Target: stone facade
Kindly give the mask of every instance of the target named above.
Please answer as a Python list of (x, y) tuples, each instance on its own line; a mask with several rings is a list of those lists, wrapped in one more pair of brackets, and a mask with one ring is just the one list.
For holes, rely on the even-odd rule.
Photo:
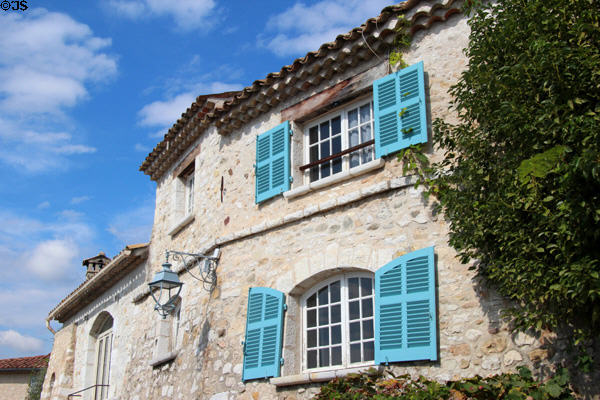
[[(316, 284), (334, 275), (350, 271), (372, 272), (400, 255), (435, 245), (439, 361), (393, 364), (395, 372), (426, 376), (438, 380), (511, 371), (520, 364), (539, 369), (551, 355), (536, 338), (522, 334), (513, 337), (498, 316), (506, 303), (474, 276), (468, 265), (461, 264), (447, 242), (448, 225), (408, 177), (402, 177), (401, 167), (393, 156), (373, 161), (361, 171), (310, 188), (297, 170), (290, 192), (256, 205), (254, 201), (254, 171), (256, 136), (282, 122), (286, 110), (362, 73), (378, 78), (388, 74), (388, 63), (374, 55), (275, 105), (226, 135), (212, 122), (157, 179), (154, 225), (147, 260), (97, 294), (89, 304), (72, 312), (56, 336), (43, 397), (65, 399), (65, 395), (94, 384), (96, 348), (95, 330), (104, 314), (114, 319), (109, 394), (110, 399), (306, 399), (318, 391), (318, 383), (350, 370), (303, 373), (302, 360), (301, 296)], [(463, 50), (469, 38), (465, 16), (446, 12), (444, 18), (431, 18), (424, 29), (416, 30), (403, 59), (409, 64), (425, 62), (429, 122), (439, 117), (451, 122), (456, 117), (447, 109), (451, 99), (447, 91), (467, 65)], [(288, 307), (284, 322), (283, 356), (285, 360), (280, 378), (242, 382), (243, 348), (249, 287), (269, 287), (285, 293)], [(163, 262), (166, 249), (209, 254), (219, 248), (216, 288), (210, 293), (180, 265), (174, 265), (184, 283), (178, 321), (173, 315), (162, 321), (156, 312), (146, 284)], [(192, 215), (181, 213), (185, 190), (180, 173), (192, 159), (195, 179)], [(416, 27), (419, 13), (432, 17), (437, 1), (410, 1), (405, 15)], [(292, 160), (302, 159), (302, 132), (306, 119), (293, 122)], [(54, 372), (57, 382), (50, 397), (48, 380)], [(432, 159), (440, 157), (430, 145), (426, 150)], [(91, 279), (105, 275), (110, 265)], [(393, 17), (385, 22), (393, 28)]]

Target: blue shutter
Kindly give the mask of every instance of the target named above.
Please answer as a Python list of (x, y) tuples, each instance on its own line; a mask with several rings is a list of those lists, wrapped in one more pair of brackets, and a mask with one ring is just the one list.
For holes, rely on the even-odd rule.
[(275, 196), (290, 189), (290, 123), (287, 121), (274, 128), (258, 136), (256, 143), (256, 190), (255, 201), (257, 204), (265, 200)]
[(375, 152), (377, 158), (393, 153), (414, 144), (427, 142), (427, 127), (425, 93), (423, 61), (413, 65), (379, 79), (373, 82), (375, 141)]
[(379, 269), (375, 274), (375, 364), (391, 362), (423, 360), (437, 360), (436, 298), (435, 285), (434, 252), (433, 247), (429, 247), (399, 257)]
[(282, 349), (283, 317), (285, 302), (285, 297), (283, 293), (273, 289), (261, 287), (254, 287), (249, 290), (246, 330), (246, 335), (244, 343), (244, 356), (242, 381), (253, 379), (280, 376), (280, 370)]

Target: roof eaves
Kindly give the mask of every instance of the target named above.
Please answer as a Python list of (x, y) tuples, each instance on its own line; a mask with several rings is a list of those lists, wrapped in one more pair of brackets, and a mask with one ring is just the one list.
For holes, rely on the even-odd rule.
[(91, 278), (85, 281), (63, 299), (49, 313), (47, 319), (49, 321), (53, 319), (63, 322), (76, 311), (75, 306), (82, 307), (88, 304), (92, 301), (101, 293), (101, 289), (107, 284), (113, 285), (124, 273), (128, 272), (130, 266), (135, 265), (135, 261), (145, 259), (148, 254), (148, 243), (140, 244), (128, 245), (117, 255), (101, 270)]

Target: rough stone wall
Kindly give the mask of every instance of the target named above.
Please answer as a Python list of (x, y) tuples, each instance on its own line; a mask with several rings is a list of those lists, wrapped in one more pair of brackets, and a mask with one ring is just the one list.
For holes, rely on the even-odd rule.
[[(73, 384), (74, 360), (75, 350), (77, 343), (74, 324), (65, 324), (54, 336), (53, 346), (44, 380), (43, 389), (41, 399), (62, 399), (72, 392)], [(50, 394), (50, 380), (54, 374), (54, 382), (52, 392)]]
[[(63, 330), (76, 329), (74, 388), (84, 387), (89, 364), (89, 332), (95, 316), (104, 310), (115, 317), (110, 399), (301, 399), (310, 398), (318, 388), (318, 383), (277, 388), (266, 379), (242, 383), (242, 340), (244, 336), (248, 287), (265, 286), (285, 292), (289, 308), (285, 318), (283, 375), (301, 374), (301, 336), (299, 300), (304, 291), (322, 279), (349, 269), (373, 271), (401, 254), (429, 246), (435, 246), (438, 305), (439, 361), (403, 363), (393, 366), (396, 371), (443, 380), (478, 374), (484, 375), (512, 370), (519, 364), (537, 368), (549, 355), (537, 339), (526, 335), (511, 336), (498, 317), (504, 301), (477, 280), (467, 266), (460, 263), (447, 243), (447, 226), (443, 218), (432, 213), (430, 204), (405, 180), (399, 179), (402, 170), (393, 157), (387, 160), (383, 168), (293, 199), (278, 196), (258, 206), (254, 204), (254, 164), (256, 136), (281, 122), (279, 111), (367, 68), (376, 68), (382, 77), (387, 68), (374, 57), (371, 65), (363, 65), (301, 95), (227, 136), (220, 136), (214, 127), (203, 134), (196, 144), (201, 149), (195, 161), (195, 188), (194, 220), (174, 235), (168, 235), (180, 218), (174, 209), (177, 188), (176, 165), (158, 182), (155, 215), (149, 262), (120, 283), (127, 282), (134, 291), (127, 290), (116, 301), (113, 288), (66, 324)], [(160, 322), (150, 297), (138, 297), (152, 273), (158, 270), (164, 259), (164, 250), (199, 251), (218, 238), (229, 237), (248, 229), (255, 229), (253, 235), (221, 245), (217, 288), (210, 294), (186, 272), (180, 276), (183, 282), (180, 336), (171, 356), (163, 364), (150, 365), (156, 358), (156, 330)], [(410, 64), (423, 60), (425, 64), (430, 119), (441, 118), (452, 121), (447, 90), (467, 64), (462, 49), (467, 45), (468, 29), (464, 18), (456, 16), (446, 22), (417, 33), (404, 59)], [(56, 336), (55, 349), (67, 348), (62, 330)], [(224, 202), (220, 194), (221, 176), (225, 183)], [(50, 366), (54, 368), (56, 357), (53, 350)], [(431, 158), (440, 157), (430, 147)], [(276, 221), (267, 229), (264, 221)]]
[(26, 400), (29, 382), (31, 376), (29, 372), (22, 373), (18, 372), (7, 373), (5, 372), (0, 372), (0, 394), (3, 399), (12, 400)]

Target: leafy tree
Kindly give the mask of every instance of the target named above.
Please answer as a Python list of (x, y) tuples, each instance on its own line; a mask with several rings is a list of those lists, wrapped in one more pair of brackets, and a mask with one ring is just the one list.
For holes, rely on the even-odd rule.
[[(430, 182), (430, 193), (434, 194), (450, 222), (450, 244), (458, 250), (463, 262), (476, 259), (475, 269), (517, 305), (507, 315), (517, 329), (557, 329), (566, 326), (573, 331), (574, 345), (594, 336), (600, 327), (600, 14), (600, 0), (499, 0), (494, 3), (469, 3), (470, 44), (466, 50), (469, 65), (451, 91), (460, 122), (454, 126), (438, 119), (434, 123), (434, 143), (445, 152), (445, 159), (428, 170), (440, 178)], [(400, 154), (406, 159), (408, 152)]]

